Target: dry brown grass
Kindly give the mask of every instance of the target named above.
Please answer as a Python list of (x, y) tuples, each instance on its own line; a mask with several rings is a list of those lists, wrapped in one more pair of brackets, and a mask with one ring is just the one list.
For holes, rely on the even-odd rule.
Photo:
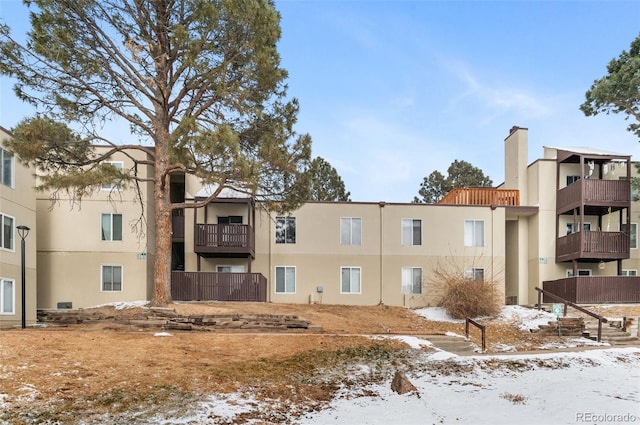
[[(211, 303), (206, 304), (176, 304), (172, 306), (181, 314), (251, 313), (296, 315), (323, 329), (318, 333), (259, 333), (174, 331), (171, 337), (154, 336), (157, 330), (141, 329), (119, 325), (111, 319), (66, 327), (0, 330), (0, 395), (0, 423), (12, 424), (33, 423), (45, 424), (106, 423), (87, 420), (95, 414), (124, 415), (120, 423), (138, 423), (133, 415), (136, 411), (151, 414), (157, 409), (185, 409), (206, 394), (231, 392), (250, 387), (255, 396), (280, 402), (278, 409), (289, 409), (300, 404), (309, 409), (318, 408), (333, 396), (338, 386), (363, 384), (349, 381), (349, 367), (360, 364), (371, 365), (370, 380), (382, 379), (400, 365), (411, 365), (406, 345), (395, 340), (376, 340), (360, 335), (381, 334), (422, 335), (447, 332), (464, 333), (464, 324), (426, 321), (405, 308), (379, 306), (357, 307), (350, 306), (241, 303)], [(508, 324), (488, 323), (488, 343), (499, 342), (529, 349), (544, 341), (534, 334), (523, 333)], [(139, 309), (115, 311), (111, 306), (84, 312), (108, 317), (140, 315)], [(264, 423), (280, 423), (281, 416), (263, 417)], [(479, 344), (479, 335), (472, 334), (473, 340)]]

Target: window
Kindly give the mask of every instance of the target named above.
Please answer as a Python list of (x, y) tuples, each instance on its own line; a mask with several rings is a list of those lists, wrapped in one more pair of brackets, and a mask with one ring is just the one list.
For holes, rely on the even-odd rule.
[(421, 219), (402, 219), (402, 246), (412, 246), (422, 245), (421, 240)]
[(416, 267), (402, 267), (402, 294), (422, 294), (422, 268)]
[[(124, 167), (124, 165), (122, 161), (104, 161), (105, 164), (109, 164), (113, 166), (120, 171), (122, 171)], [(105, 184), (101, 185), (101, 189), (104, 190), (111, 190), (117, 188), (118, 186), (119, 181), (115, 181), (110, 184)]]
[(465, 269), (464, 275), (466, 279), (477, 281), (475, 280), (484, 280), (484, 269), (482, 268), (477, 268), (469, 267)]
[(484, 246), (484, 220), (465, 220), (464, 227), (464, 246), (471, 247), (477, 247)]
[(102, 214), (101, 225), (101, 235), (103, 241), (122, 241), (122, 214)]
[(637, 276), (637, 270), (633, 269), (626, 269), (622, 270), (622, 276)]
[(102, 291), (122, 291), (122, 266), (114, 265), (101, 265), (101, 285)]
[[(578, 269), (578, 276), (591, 276), (592, 274), (592, 270), (590, 269)], [(567, 277), (573, 277), (573, 270), (569, 269), (567, 271)]]
[(295, 217), (276, 217), (276, 244), (296, 244), (296, 224)]
[(9, 250), (14, 250), (14, 218), (0, 213), (0, 223), (2, 227), (1, 232), (0, 247)]
[(15, 314), (15, 281), (13, 280), (0, 278), (0, 314)]
[(296, 288), (296, 284), (295, 267), (289, 266), (275, 266), (276, 278), (276, 284), (275, 293), (295, 293)]
[(13, 187), (14, 171), (14, 157), (12, 153), (0, 147), (0, 182), (6, 186)]
[(235, 265), (237, 266), (229, 265), (220, 265), (216, 267), (216, 271), (219, 273), (244, 273), (244, 266), (242, 265)]
[(567, 186), (568, 186), (580, 180), (580, 176), (578, 175), (568, 175), (566, 178), (566, 182)]
[[(566, 230), (566, 234), (568, 235), (572, 233), (574, 233), (574, 223), (567, 223)], [(590, 231), (591, 229), (591, 223), (586, 221), (583, 225), (583, 230), (586, 231)], [(576, 225), (575, 228), (579, 230), (579, 225)]]
[[(635, 249), (639, 246), (637, 246), (637, 241), (638, 227), (637, 223), (631, 223), (630, 230), (631, 228), (630, 237), (630, 248)], [(626, 223), (622, 223), (620, 227), (620, 231), (625, 233), (627, 228)]]
[(361, 293), (361, 271), (360, 267), (341, 267), (341, 293)]
[(341, 218), (341, 245), (361, 245), (361, 218)]

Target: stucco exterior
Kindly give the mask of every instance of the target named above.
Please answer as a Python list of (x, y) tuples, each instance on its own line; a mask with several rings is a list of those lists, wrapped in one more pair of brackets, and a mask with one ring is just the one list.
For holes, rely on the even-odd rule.
[[(151, 298), (154, 251), (154, 231), (151, 223), (139, 222), (143, 210), (133, 186), (120, 189), (101, 188), (79, 203), (74, 203), (61, 192), (58, 201), (52, 202), (50, 193), (39, 191), (37, 200), (38, 254), (38, 309), (54, 309), (62, 306), (78, 308), (120, 301), (143, 300)], [(102, 214), (121, 215), (121, 237), (102, 239)], [(103, 286), (103, 267), (118, 267), (122, 273), (119, 290), (106, 290)], [(146, 218), (153, 218), (153, 205), (152, 188), (151, 184), (141, 184), (139, 197), (143, 201)], [(120, 153), (114, 155), (109, 160), (123, 163), (124, 168), (134, 165), (128, 156)], [(147, 156), (143, 151), (131, 151), (130, 155), (143, 159)], [(150, 173), (150, 167), (142, 172)]]
[(0, 176), (9, 177), (0, 179), (0, 215), (4, 221), (6, 217), (9, 222), (0, 222), (2, 242), (0, 244), (0, 308), (0, 326), (22, 324), (22, 263), (21, 240), (16, 227), (22, 225), (29, 227), (30, 231), (25, 239), (25, 324), (33, 324), (36, 320), (36, 304), (37, 284), (36, 271), (37, 267), (36, 248), (37, 233), (36, 218), (36, 204), (35, 181), (32, 170), (22, 164), (6, 150), (3, 142), (11, 137), (10, 132), (0, 127), (0, 147), (2, 151), (2, 164)]

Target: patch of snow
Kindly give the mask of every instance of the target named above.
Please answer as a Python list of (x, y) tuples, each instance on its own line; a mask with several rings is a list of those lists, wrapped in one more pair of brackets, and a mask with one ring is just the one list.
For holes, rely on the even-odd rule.
[(117, 302), (115, 302), (102, 304), (93, 306), (87, 308), (114, 307), (115, 310), (122, 310), (130, 308), (145, 307), (149, 304), (149, 301), (139, 301)]
[(166, 332), (157, 332), (153, 334), (155, 335), (153, 336), (158, 337), (169, 337), (173, 336), (173, 334)]
[(458, 319), (454, 319), (449, 316), (445, 308), (439, 307), (429, 307), (427, 308), (417, 309), (413, 312), (430, 321), (439, 322), (464, 323), (464, 320)]
[(458, 334), (454, 332), (452, 332), (448, 331), (444, 333), (446, 334), (444, 335), (452, 337), (457, 337), (466, 339), (467, 338), (463, 335)]
[(529, 331), (537, 329), (542, 325), (546, 325), (551, 321), (556, 321), (557, 317), (552, 313), (541, 310), (519, 306), (504, 306), (498, 316), (497, 319), (505, 322), (512, 323), (519, 329), (525, 331)]
[(411, 336), (391, 336), (387, 338), (389, 338), (401, 341), (408, 345), (412, 348), (417, 349), (421, 349), (424, 347), (431, 347), (434, 345), (430, 341), (423, 339)]

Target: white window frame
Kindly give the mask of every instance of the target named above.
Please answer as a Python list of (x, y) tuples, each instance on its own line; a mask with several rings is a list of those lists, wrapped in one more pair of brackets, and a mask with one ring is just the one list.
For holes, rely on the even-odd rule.
[[(290, 216), (276, 216), (275, 231), (275, 243), (280, 245), (281, 244), (295, 244), (297, 235), (297, 226), (296, 217)], [(292, 241), (288, 240), (288, 236), (289, 222), (293, 222), (293, 237)], [(284, 241), (278, 241), (278, 234), (279, 230), (278, 228), (279, 222), (282, 222), (281, 230), (284, 234)]]
[[(401, 246), (422, 246), (422, 219), (414, 218), (401, 218)], [(420, 234), (418, 243), (416, 243), (414, 236), (416, 232), (415, 226), (418, 221), (420, 228)], [(410, 233), (406, 234), (404, 229), (407, 229), (410, 228)]]
[[(340, 241), (341, 245), (361, 245), (362, 237), (362, 218), (358, 217), (340, 217)], [(355, 227), (358, 231), (354, 232), (354, 221), (360, 224)]]
[[(464, 275), (465, 279), (473, 281), (481, 280), (484, 281), (485, 275), (485, 270), (484, 268), (474, 267), (466, 267), (464, 271)], [(481, 278), (477, 277), (478, 272), (479, 273), (483, 274)]]
[[(423, 267), (416, 267), (408, 266), (406, 267), (402, 267), (401, 272), (401, 293), (407, 295), (421, 295), (423, 286)], [(418, 270), (420, 274), (420, 282), (419, 291), (415, 293), (415, 283), (414, 281), (416, 277), (415, 274)], [(407, 283), (407, 277), (410, 280)]]
[[(340, 266), (340, 294), (362, 294), (362, 270), (360, 266)], [(349, 272), (349, 291), (343, 291), (344, 283), (343, 278), (344, 274), (343, 274), (347, 269)], [(354, 285), (352, 281), (353, 272), (358, 271), (358, 279), (357, 286), (358, 284), (357, 290), (354, 290)]]
[[(116, 189), (118, 189), (118, 185), (117, 182), (113, 182), (109, 184), (102, 184), (101, 186), (101, 190), (106, 190), (110, 191)], [(110, 164), (122, 171), (124, 168), (124, 162), (122, 161), (103, 161), (103, 163), (108, 164)]]
[(567, 175), (566, 178), (566, 186), (568, 186), (580, 180), (580, 175)]
[[(5, 149), (0, 146), (0, 184), (10, 188), (15, 188), (15, 155), (11, 152)], [(9, 177), (10, 181), (8, 185), (4, 180), (5, 172), (4, 168), (6, 159), (9, 156), (9, 161), (10, 173)]]
[[(297, 286), (297, 271), (295, 266), (274, 266), (274, 292), (277, 294), (296, 294)], [(283, 269), (284, 275), (284, 291), (278, 291), (278, 283), (277, 281), (278, 269)], [(293, 291), (287, 290), (287, 271), (293, 270)]]
[[(636, 222), (631, 222), (631, 224), (630, 229), (631, 227), (630, 236), (630, 249), (637, 249), (638, 247), (638, 223)], [(620, 232), (624, 232), (626, 227), (626, 223), (621, 223), (620, 226)], [(633, 241), (635, 241), (635, 245), (634, 247)]]
[[(101, 264), (100, 269), (100, 291), (108, 293), (123, 292), (124, 286), (124, 269), (123, 265), (119, 264)], [(120, 267), (120, 290), (109, 289), (105, 289), (104, 274), (104, 267)], [(113, 282), (110, 283), (113, 285)]]
[[(593, 271), (590, 269), (578, 269), (577, 272), (578, 272), (578, 276), (591, 276), (593, 275)], [(573, 277), (573, 270), (571, 269), (567, 269), (566, 272), (566, 277)]]
[[(15, 235), (16, 229), (16, 222), (15, 217), (0, 212), (0, 250), (4, 250), (12, 252), (15, 252), (16, 239)], [(10, 240), (11, 246), (6, 248), (5, 244), (5, 240), (4, 225), (5, 218), (11, 219), (12, 223), (9, 236), (10, 236)]]
[[(14, 279), (4, 278), (0, 278), (0, 315), (12, 315), (16, 314), (15, 306), (16, 290), (16, 284)], [(12, 300), (11, 301), (11, 311), (5, 311), (5, 308), (4, 308), (6, 300), (4, 299), (5, 293), (5, 284), (10, 284), (12, 288), (11, 291)]]
[(638, 276), (638, 274), (637, 269), (623, 269), (622, 272), (622, 276)]
[[(217, 265), (216, 268), (216, 272), (221, 273), (244, 273), (245, 269), (244, 265)], [(224, 271), (225, 267), (229, 269), (229, 271)]]
[[(123, 219), (123, 215), (119, 213), (101, 213), (100, 218), (100, 226), (101, 240), (109, 242), (109, 241), (122, 242), (124, 235), (123, 223), (124, 225)], [(114, 239), (114, 216), (117, 215), (121, 217), (120, 222), (120, 233), (121, 239)], [(103, 232), (103, 217), (108, 215), (110, 218), (109, 222), (110, 228), (109, 226), (110, 237), (106, 239)]]
[[(466, 219), (464, 222), (464, 247), (481, 247), (485, 246), (485, 231), (484, 220), (474, 219)], [(481, 232), (481, 240), (477, 241), (478, 231), (477, 226), (481, 224), (482, 227)]]
[[(573, 228), (573, 222), (568, 222), (566, 225), (566, 235), (568, 235), (574, 233)], [(583, 231), (591, 231), (591, 222), (584, 222), (583, 225)], [(579, 228), (579, 225), (575, 227)], [(578, 224), (580, 223), (575, 223)]]

